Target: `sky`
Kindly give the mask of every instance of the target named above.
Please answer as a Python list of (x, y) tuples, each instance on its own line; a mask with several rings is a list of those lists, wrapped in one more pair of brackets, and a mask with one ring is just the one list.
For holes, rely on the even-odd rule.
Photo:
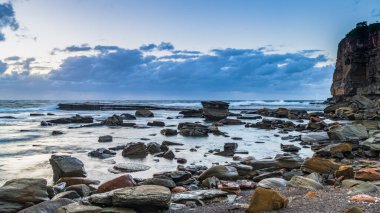
[(51, 99), (100, 100), (159, 99), (216, 99), (255, 100), (324, 99), (329, 97), (338, 43), (359, 21), (375, 22), (380, 20), (380, 0), (374, 0), (183, 0), (48, 0), (26, 0), (4, 1), (0, 0), (0, 99)]

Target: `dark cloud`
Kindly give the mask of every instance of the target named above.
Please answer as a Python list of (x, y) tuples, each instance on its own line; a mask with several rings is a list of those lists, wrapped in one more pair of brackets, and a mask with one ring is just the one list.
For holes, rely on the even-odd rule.
[[(271, 99), (280, 98), (309, 98), (313, 99), (318, 96), (329, 97), (333, 66), (319, 67), (315, 65), (328, 61), (327, 57), (321, 54), (316, 56), (314, 51), (307, 50), (294, 53), (276, 54), (269, 54), (262, 49), (214, 49), (208, 54), (185, 54), (178, 52), (170, 55), (158, 57), (147, 55), (141, 49), (126, 49), (113, 47), (111, 51), (101, 51), (98, 55), (69, 57), (62, 63), (58, 69), (54, 70), (48, 75), (38, 78), (32, 75), (29, 77), (39, 84), (34, 87), (42, 87), (50, 93), (56, 93), (55, 99), (69, 93), (71, 98), (76, 98), (75, 94), (79, 97), (86, 94), (90, 97), (102, 99), (126, 97), (178, 97), (186, 99), (209, 98), (238, 98), (232, 94), (250, 94), (251, 98)], [(9, 79), (21, 79), (19, 83), (26, 81), (26, 77), (18, 75), (9, 76)], [(3, 77), (3, 85), (9, 85), (8, 90), (18, 90), (17, 84), (6, 84)], [(0, 86), (3, 92), (6, 86)], [(32, 85), (31, 81), (26, 85)], [(309, 55), (312, 51), (314, 56)]]
[(93, 49), (87, 45), (89, 44), (83, 44), (79, 46), (77, 46), (73, 45), (65, 48), (63, 51), (70, 52), (74, 52), (89, 51)]
[(155, 44), (146, 44), (142, 45), (139, 49), (142, 51), (144, 51), (148, 52), (152, 51), (157, 48), (157, 45)]
[(3, 62), (0, 60), (0, 75), (5, 72), (7, 68), (7, 64)]
[(174, 46), (169, 42), (160, 42), (162, 43), (158, 45), (157, 48), (159, 50), (167, 50), (169, 51), (174, 50)]
[(15, 18), (15, 15), (12, 4), (9, 2), (7, 3), (0, 4), (0, 41), (4, 41), (5, 40), (5, 36), (1, 30), (7, 27), (14, 31), (18, 29), (19, 27), (19, 25)]
[(105, 53), (109, 51), (115, 51), (120, 49), (120, 47), (116, 46), (110, 46), (98, 45), (94, 47), (94, 50), (99, 51)]

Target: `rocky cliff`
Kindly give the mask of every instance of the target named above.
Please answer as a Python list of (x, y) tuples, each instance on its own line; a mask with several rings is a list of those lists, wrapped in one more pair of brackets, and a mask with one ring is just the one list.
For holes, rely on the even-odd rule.
[(368, 25), (365, 21), (357, 24), (355, 29), (351, 30), (339, 44), (338, 49), (336, 65), (333, 78), (333, 83), (331, 87), (331, 92), (334, 98), (345, 97), (350, 97), (356, 95), (375, 96), (380, 97), (380, 23), (376, 23)]

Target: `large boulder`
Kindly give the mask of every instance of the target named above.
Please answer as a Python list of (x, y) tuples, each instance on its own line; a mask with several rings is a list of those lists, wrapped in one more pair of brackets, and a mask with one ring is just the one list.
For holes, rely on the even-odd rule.
[(53, 120), (46, 121), (48, 122), (46, 123), (58, 124), (62, 124), (79, 123), (93, 123), (93, 118), (89, 116), (84, 116), (77, 115), (67, 118), (61, 118)]
[(214, 176), (220, 179), (221, 180), (231, 180), (236, 179), (239, 175), (236, 168), (231, 166), (217, 165), (218, 166), (214, 166), (205, 171), (199, 176), (198, 180), (201, 181), (209, 177), (213, 177)]
[(19, 179), (15, 179), (7, 181), (0, 189), (0, 201), (8, 201), (12, 203), (17, 203), (22, 204), (30, 202), (36, 204), (44, 201), (49, 200), (47, 189), (47, 180), (39, 178), (35, 179), (29, 178), (21, 178)]
[(115, 189), (117, 189), (127, 187), (132, 187), (136, 185), (136, 184), (131, 175), (127, 174), (123, 175), (108, 181), (100, 185), (97, 190), (98, 193), (102, 193), (114, 190)]
[(136, 142), (138, 143), (131, 142), (133, 143), (128, 143), (125, 147), (122, 152), (122, 156), (132, 158), (142, 158), (147, 156), (148, 155), (148, 151), (146, 146), (145, 144), (141, 142)]
[(144, 109), (140, 109), (142, 110), (138, 110), (135, 112), (135, 116), (138, 117), (154, 117), (153, 111), (152, 113), (150, 110)]
[(168, 209), (170, 205), (171, 196), (171, 192), (169, 188), (161, 186), (153, 185), (141, 185), (143, 186), (129, 187), (114, 191), (112, 199), (113, 206), (124, 206), (142, 208), (154, 207)]
[(110, 117), (109, 117), (100, 123), (107, 126), (119, 126), (123, 125), (123, 117), (119, 116), (115, 114)]
[(265, 211), (269, 211), (278, 210), (284, 208), (286, 208), (289, 202), (288, 198), (287, 198), (278, 192), (275, 191), (270, 189), (266, 189), (261, 187), (257, 187), (250, 200), (249, 208), (248, 209), (248, 213), (256, 213)]
[(351, 141), (367, 139), (368, 138), (368, 134), (367, 129), (364, 125), (360, 124), (350, 124), (346, 125), (334, 128), (329, 131), (328, 134), (331, 140), (346, 141)]
[[(50, 200), (42, 202), (38, 204), (22, 210), (17, 213), (56, 213), (59, 208), (63, 206), (65, 206), (69, 204), (74, 203), (74, 201), (70, 199), (62, 198), (60, 199), (54, 200)], [(0, 209), (1, 211), (1, 207)]]
[(49, 161), (52, 167), (53, 171), (53, 178), (54, 182), (55, 182), (62, 177), (86, 177), (87, 175), (84, 168), (84, 164), (78, 159), (77, 158), (65, 155), (52, 155)]
[(301, 167), (302, 170), (310, 173), (314, 172), (324, 174), (334, 174), (336, 170), (338, 170), (340, 165), (335, 163), (329, 159), (325, 159), (316, 157), (312, 157), (304, 161)]
[(380, 168), (363, 168), (359, 170), (355, 173), (355, 179), (359, 180), (370, 181), (375, 181), (380, 180)]
[(229, 105), (229, 104), (225, 102), (219, 101), (202, 101), (203, 110), (203, 114), (205, 118), (209, 120), (216, 121), (226, 118), (229, 114), (229, 109), (228, 111)]

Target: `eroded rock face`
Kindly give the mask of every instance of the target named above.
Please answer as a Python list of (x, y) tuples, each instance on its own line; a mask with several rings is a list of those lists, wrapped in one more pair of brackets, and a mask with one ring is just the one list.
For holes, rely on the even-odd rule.
[(229, 109), (228, 111), (229, 105), (229, 104), (225, 102), (219, 101), (202, 101), (203, 110), (203, 114), (206, 119), (216, 121), (226, 118), (229, 114)]
[(365, 23), (358, 23), (356, 28), (349, 32), (343, 40), (339, 44), (336, 65), (333, 78), (333, 83), (331, 87), (331, 92), (334, 97), (339, 96), (352, 96), (357, 94), (364, 95), (380, 95), (380, 50), (380, 23), (376, 23), (368, 25)]

